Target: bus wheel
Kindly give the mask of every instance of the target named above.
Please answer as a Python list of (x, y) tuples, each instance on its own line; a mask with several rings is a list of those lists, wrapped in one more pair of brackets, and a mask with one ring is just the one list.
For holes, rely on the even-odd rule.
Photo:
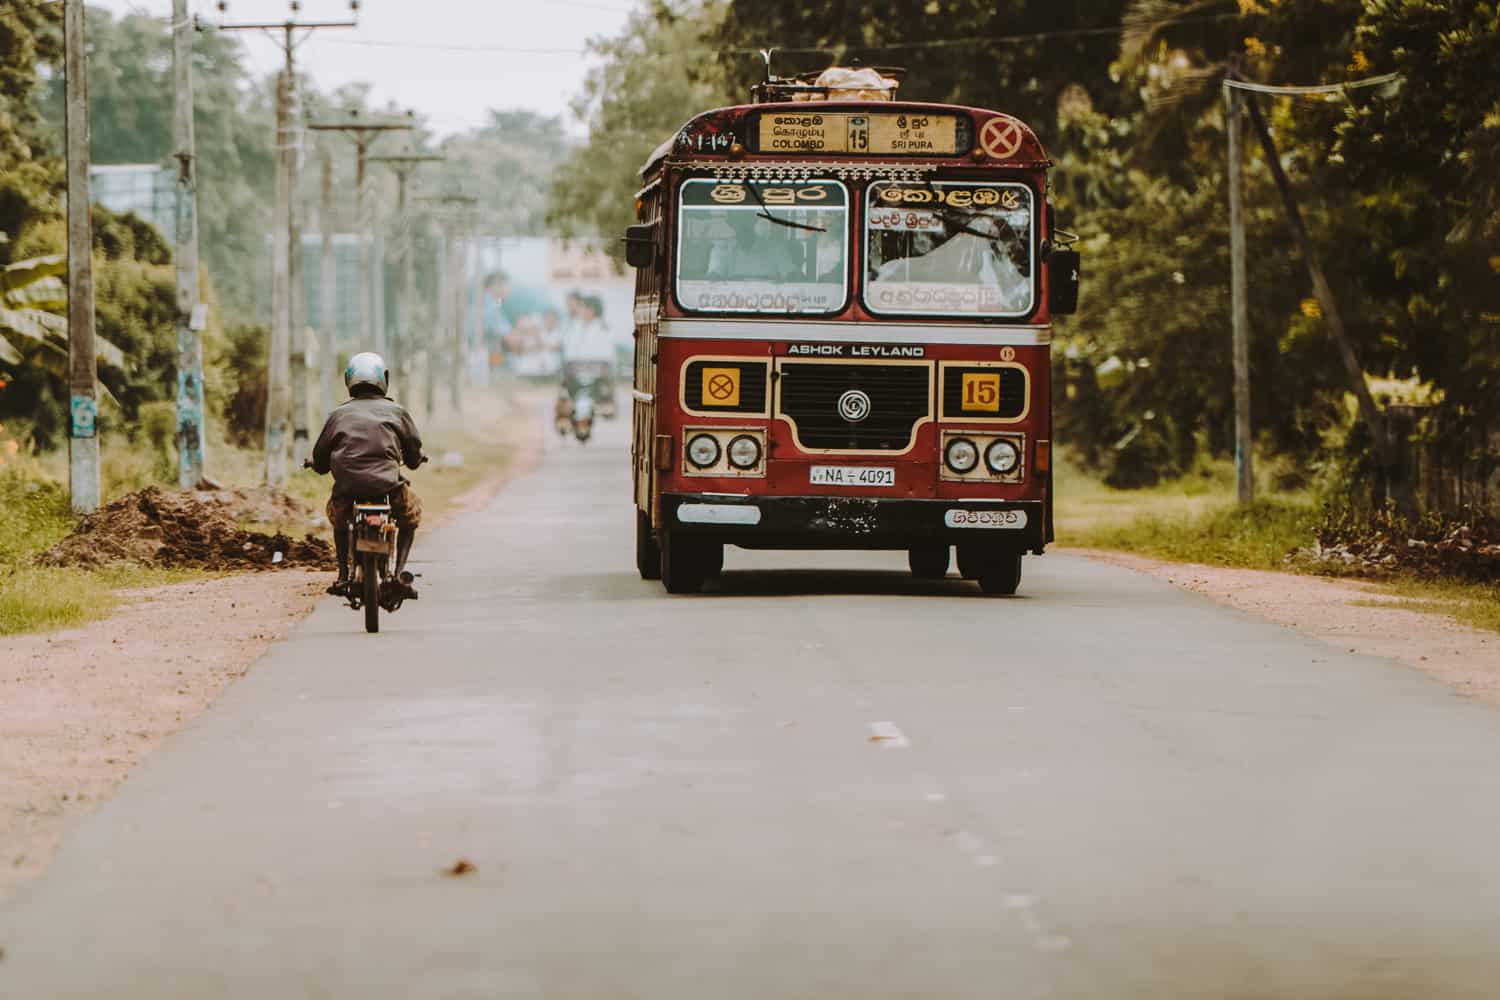
[(722, 574), (724, 562), (724, 543), (704, 543), (700, 549), (704, 574), (707, 579), (716, 579)]
[(960, 576), (966, 580), (978, 580), (987, 566), (998, 554), (992, 549), (977, 545), (957, 545), (957, 564)]
[(663, 529), (660, 540), (660, 578), (668, 592), (674, 594), (687, 594), (700, 592), (707, 575), (704, 554), (699, 546), (670, 529)]
[(636, 508), (636, 533), (635, 538), (636, 564), (641, 580), (658, 580), (661, 576), (661, 555), (660, 548), (655, 538), (649, 514)]
[(1022, 574), (1022, 554), (1018, 552), (999, 552), (993, 554), (979, 574), (978, 581), (981, 589), (985, 594), (1003, 596), (1015, 595), (1020, 583)]
[(937, 580), (945, 578), (948, 572), (950, 563), (950, 547), (944, 544), (933, 544), (929, 543), (911, 547), (908, 551), (909, 564), (912, 575), (917, 579), (928, 580)]

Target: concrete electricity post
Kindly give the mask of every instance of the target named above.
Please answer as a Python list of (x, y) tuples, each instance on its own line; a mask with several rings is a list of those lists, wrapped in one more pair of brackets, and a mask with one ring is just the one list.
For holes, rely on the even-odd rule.
[[(292, 337), (302, 313), (295, 300), (305, 293), (301, 287), (300, 246), (293, 247), (294, 239), (300, 242), (293, 203), (297, 191), (300, 162), (300, 133), (292, 115), (295, 104), (295, 50), (318, 28), (357, 27), (357, 21), (327, 22), (300, 22), (291, 17), (279, 23), (220, 24), (220, 31), (252, 30), (265, 32), (278, 40), (286, 59), (278, 81), (277, 102), (275, 207), (273, 214), (272, 330), (269, 348), (265, 456), (265, 476), (267, 484), (278, 487), (286, 480), (289, 424), (301, 426), (304, 443), (307, 436), (305, 411), (299, 419), (293, 417), (292, 362)], [(301, 6), (294, 0), (287, 5), (294, 16)], [(359, 0), (350, 0), (351, 11), (359, 9)], [(306, 407), (305, 382), (301, 395), (303, 411)], [(297, 334), (299, 341), (305, 338), (305, 327)], [(221, 2), (218, 9), (227, 10), (227, 3)]]
[(320, 407), (325, 416), (335, 407), (335, 364), (337, 353), (334, 327), (337, 319), (336, 298), (336, 265), (334, 243), (333, 179), (332, 154), (325, 143), (322, 150), (321, 201), (319, 219), (321, 237), (319, 315), (318, 319)]
[[(478, 203), (478, 197), (458, 193), (423, 200), (442, 205), (447, 211), (438, 214), (442, 229), (439, 257), (440, 263), (440, 280), (438, 304), (438, 337), (440, 341), (428, 354), (425, 376), (427, 417), (432, 417), (435, 407), (437, 366), (441, 364), (448, 370), (450, 402), (455, 411), (461, 408), (464, 371), (462, 362), (464, 313), (462, 305), (465, 282), (464, 267), (458, 256), (459, 242), (473, 222), (473, 206)], [(440, 363), (436, 356), (440, 350), (443, 355)]]
[(415, 293), (414, 274), (415, 240), (407, 210), (408, 181), (420, 164), (444, 161), (444, 156), (408, 153), (370, 157), (370, 162), (383, 163), (390, 167), (396, 175), (398, 183), (397, 224), (400, 228), (397, 251), (400, 256), (401, 277), (400, 290), (397, 300), (397, 327), (392, 345), (391, 367), (404, 380), (413, 375), (412, 357), (415, 338), (412, 326), (412, 311)]
[(386, 351), (383, 317), (376, 317), (371, 227), (367, 209), (366, 180), (370, 146), (384, 132), (411, 130), (415, 125), (414, 113), (410, 112), (398, 118), (375, 118), (364, 116), (352, 109), (344, 118), (308, 123), (308, 128), (315, 131), (338, 131), (352, 136), (356, 146), (355, 215), (360, 241), (360, 329), (365, 339), (364, 350)]
[(1243, 95), (1226, 78), (1223, 89), (1227, 104), (1226, 128), (1228, 139), (1228, 183), (1230, 208), (1231, 262), (1232, 340), (1235, 417), (1235, 454), (1238, 503), (1246, 506), (1254, 500), (1253, 439), (1251, 408), (1246, 250), (1243, 217), (1243, 144), (1244, 130)]
[(89, 166), (90, 135), (84, 0), (64, 0), (68, 303), (70, 416), (70, 496), (72, 511), (86, 514), (98, 508), (101, 495), (99, 442), (97, 436), (97, 380)]
[(175, 90), (174, 125), (177, 165), (175, 234), (177, 311), (177, 366), (176, 407), (179, 487), (191, 490), (204, 480), (205, 442), (206, 437), (201, 332), (206, 322), (205, 309), (200, 302), (198, 229), (197, 222), (192, 47), (197, 24), (188, 14), (187, 0), (173, 0), (173, 51)]

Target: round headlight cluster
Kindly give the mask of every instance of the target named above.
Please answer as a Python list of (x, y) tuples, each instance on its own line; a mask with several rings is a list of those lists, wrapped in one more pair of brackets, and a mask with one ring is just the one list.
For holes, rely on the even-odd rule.
[(1013, 441), (1002, 438), (996, 440), (986, 449), (985, 456), (986, 464), (992, 472), (1003, 475), (1011, 473), (1018, 467), (1020, 460), (1019, 450)]
[(689, 460), (699, 468), (709, 468), (717, 463), (721, 453), (719, 443), (711, 434), (698, 434), (688, 441), (687, 452)]
[(966, 438), (955, 438), (950, 440), (945, 449), (944, 460), (949, 469), (958, 474), (966, 474), (975, 468), (979, 460), (979, 454), (977, 446), (970, 440)]
[(730, 464), (737, 469), (744, 470), (754, 469), (760, 462), (762, 450), (759, 442), (753, 437), (749, 435), (739, 435), (730, 441), (727, 450), (728, 459)]

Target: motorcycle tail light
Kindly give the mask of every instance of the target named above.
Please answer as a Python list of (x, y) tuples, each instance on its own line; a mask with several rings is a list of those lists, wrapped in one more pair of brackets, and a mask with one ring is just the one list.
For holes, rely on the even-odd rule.
[(378, 526), (382, 523), (382, 519), (381, 515), (371, 514), (366, 516), (366, 524), (374, 526)]

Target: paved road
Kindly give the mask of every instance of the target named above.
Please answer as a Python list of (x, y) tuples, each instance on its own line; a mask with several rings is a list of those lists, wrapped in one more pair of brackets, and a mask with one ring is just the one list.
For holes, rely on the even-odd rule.
[[(692, 998), (1483, 998), (1500, 989), (1500, 717), (1405, 669), (1340, 652), (1128, 571), (1055, 555), (1029, 561), (1022, 599), (982, 599), (961, 582), (913, 584), (896, 555), (731, 553), (718, 593), (674, 599), (634, 576), (620, 428), (597, 447), (553, 449), (541, 470), (426, 546), (426, 597), (367, 638), (353, 613), (329, 603), (149, 763), (70, 839), (53, 871), (0, 911), (0, 996), (8, 998)], [(478, 866), (463, 879), (438, 874), (461, 856)]]

